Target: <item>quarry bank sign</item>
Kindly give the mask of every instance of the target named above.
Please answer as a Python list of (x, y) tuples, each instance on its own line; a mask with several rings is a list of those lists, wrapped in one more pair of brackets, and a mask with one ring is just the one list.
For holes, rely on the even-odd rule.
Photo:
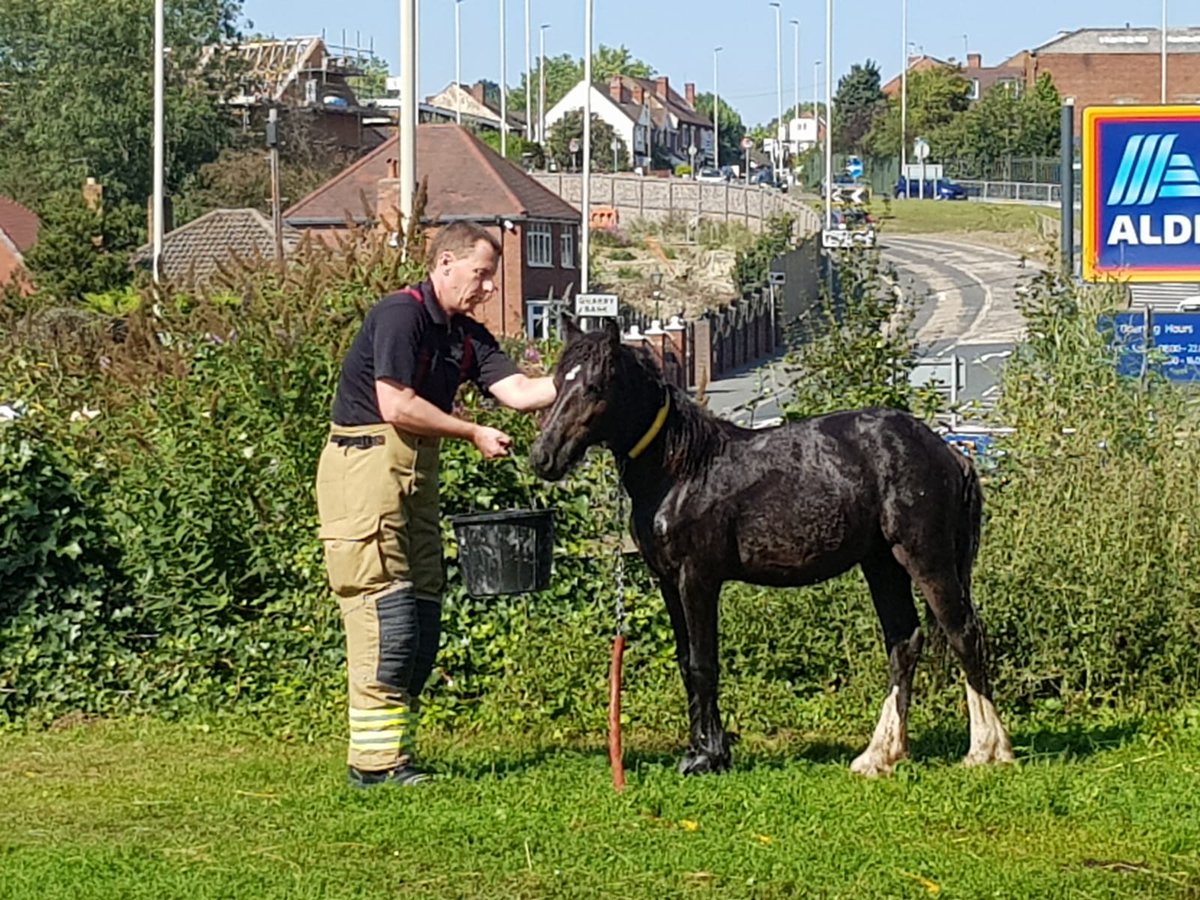
[(1117, 279), (1137, 282), (1200, 281), (1200, 110), (1197, 106), (1123, 106), (1119, 107), (1091, 107), (1084, 110), (1083, 147), (1082, 273), (1085, 280)]

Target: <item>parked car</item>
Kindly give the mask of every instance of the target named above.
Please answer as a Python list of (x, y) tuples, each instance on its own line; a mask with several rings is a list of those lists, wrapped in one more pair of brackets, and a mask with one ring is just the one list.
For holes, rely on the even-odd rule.
[(749, 184), (754, 185), (761, 185), (773, 187), (783, 187), (782, 182), (776, 176), (772, 168), (763, 167), (754, 170), (750, 173), (749, 180)]
[(875, 220), (869, 213), (860, 209), (837, 209), (832, 211), (832, 228), (822, 230), (822, 245), (827, 248), (855, 249), (859, 247), (874, 248), (877, 243)]
[(726, 175), (719, 169), (710, 166), (706, 166), (699, 169), (696, 176), (696, 181), (707, 182), (717, 182), (724, 183), (727, 179)]
[[(861, 183), (848, 174), (842, 173), (834, 176), (832, 181), (835, 188), (853, 188)], [(826, 181), (822, 179), (820, 190), (820, 196), (824, 198), (826, 191)]]
[(894, 195), (897, 199), (920, 196), (926, 199), (951, 200), (968, 200), (968, 194), (964, 188), (948, 179), (927, 179), (923, 183), (918, 179), (906, 179), (901, 176), (896, 185)]

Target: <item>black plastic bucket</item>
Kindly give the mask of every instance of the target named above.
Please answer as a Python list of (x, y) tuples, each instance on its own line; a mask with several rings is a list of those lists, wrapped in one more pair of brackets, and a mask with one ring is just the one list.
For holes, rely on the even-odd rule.
[(459, 548), (459, 560), (469, 594), (476, 597), (496, 596), (540, 591), (549, 587), (554, 539), (552, 510), (508, 510), (503, 511), (455, 516), (451, 518)]

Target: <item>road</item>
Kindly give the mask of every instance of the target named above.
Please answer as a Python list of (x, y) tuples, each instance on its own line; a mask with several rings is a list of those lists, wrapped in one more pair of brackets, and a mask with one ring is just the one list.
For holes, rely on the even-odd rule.
[[(958, 399), (962, 402), (975, 400), (988, 407), (995, 398), (1001, 366), (1021, 336), (1024, 322), (1017, 308), (1017, 286), (1035, 272), (1016, 255), (1006, 251), (929, 235), (886, 235), (881, 241), (882, 256), (896, 268), (897, 286), (916, 309), (913, 324), (924, 357), (938, 359), (959, 356), (965, 360), (965, 386)], [(710, 407), (719, 414), (746, 426), (768, 421), (780, 414), (779, 406), (788, 380), (780, 358), (713, 382), (708, 390)]]
[(962, 402), (976, 400), (987, 406), (995, 398), (1001, 365), (1021, 336), (1025, 324), (1017, 307), (1017, 287), (1035, 272), (1019, 256), (1007, 251), (925, 235), (888, 235), (881, 243), (883, 258), (897, 268), (898, 287), (917, 310), (913, 324), (924, 357), (947, 358), (954, 354), (966, 360), (965, 390), (959, 395)]

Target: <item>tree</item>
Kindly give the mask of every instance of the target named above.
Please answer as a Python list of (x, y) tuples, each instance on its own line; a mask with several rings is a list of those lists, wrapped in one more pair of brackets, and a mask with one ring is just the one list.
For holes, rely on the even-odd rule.
[[(150, 194), (152, 181), (153, 21), (148, 0), (0, 0), (0, 83), (6, 84), (0, 130), (4, 161), (0, 166), (0, 193), (11, 193), (35, 201), (65, 187), (76, 190), (88, 174), (103, 182), (109, 201), (141, 203)], [(215, 158), (230, 136), (229, 120), (220, 103), (222, 92), (236, 84), (229, 76), (231, 60), (222, 54), (205, 54), (205, 48), (234, 38), (242, 0), (171, 0), (167, 20), (167, 184), (173, 190), (197, 167)]]
[(886, 98), (881, 89), (881, 78), (878, 66), (873, 60), (867, 60), (865, 64), (854, 64), (849, 73), (840, 78), (834, 100), (834, 147), (841, 152), (864, 152), (867, 136), (875, 120), (886, 108)]
[[(606, 83), (612, 75), (621, 74), (633, 77), (648, 78), (654, 76), (655, 70), (646, 63), (633, 57), (625, 46), (614, 48), (601, 44), (593, 58), (593, 80), (597, 83)], [(546, 58), (546, 93), (545, 104), (547, 111), (583, 79), (583, 60), (567, 54), (557, 56)], [(524, 72), (520, 84), (509, 92), (509, 107), (524, 109), (527, 86)], [(540, 61), (535, 61), (532, 77), (533, 105), (536, 117), (540, 85)]]
[[(549, 131), (546, 144), (547, 155), (556, 162), (562, 171), (579, 170), (582, 165), (582, 150), (573, 156), (570, 150), (570, 142), (572, 138), (578, 139), (582, 147), (583, 117), (582, 110), (573, 110), (566, 113)], [(611, 126), (593, 113), (591, 127), (593, 147), (592, 170), (598, 172), (613, 172), (613, 163), (611, 145), (614, 137), (618, 143), (617, 158), (617, 170), (626, 170), (630, 167), (628, 147), (623, 139), (617, 135)]]
[[(934, 139), (970, 107), (970, 86), (957, 67), (940, 66), (930, 69), (911, 72), (908, 78), (908, 101), (907, 128), (910, 153), (913, 140), (917, 137), (929, 138), (935, 154), (942, 155), (942, 141)], [(900, 111), (899, 96), (890, 100), (885, 112), (875, 120), (864, 142), (864, 149), (874, 155), (900, 156)]]
[[(507, 159), (519, 165), (539, 169), (543, 167), (545, 157), (543, 149), (538, 143), (525, 140), (523, 136), (510, 130), (505, 145)], [(484, 131), (478, 135), (479, 139), (498, 154), (502, 151), (499, 131)]]
[(377, 57), (370, 57), (363, 68), (363, 75), (353, 76), (348, 80), (358, 99), (385, 97), (387, 92), (388, 63)]
[(86, 205), (79, 191), (64, 191), (51, 196), (40, 209), (42, 225), (37, 242), (24, 257), (39, 294), (57, 301), (83, 301), (86, 294), (113, 290), (128, 284), (133, 279), (129, 263), (131, 254), (145, 239), (145, 213), (140, 206), (122, 203), (106, 204), (96, 211)]
[[(722, 164), (740, 163), (743, 155), (740, 143), (747, 132), (741, 116), (722, 98), (719, 102), (719, 147)], [(712, 93), (697, 94), (695, 105), (697, 113), (711, 121), (712, 119), (714, 97)]]

